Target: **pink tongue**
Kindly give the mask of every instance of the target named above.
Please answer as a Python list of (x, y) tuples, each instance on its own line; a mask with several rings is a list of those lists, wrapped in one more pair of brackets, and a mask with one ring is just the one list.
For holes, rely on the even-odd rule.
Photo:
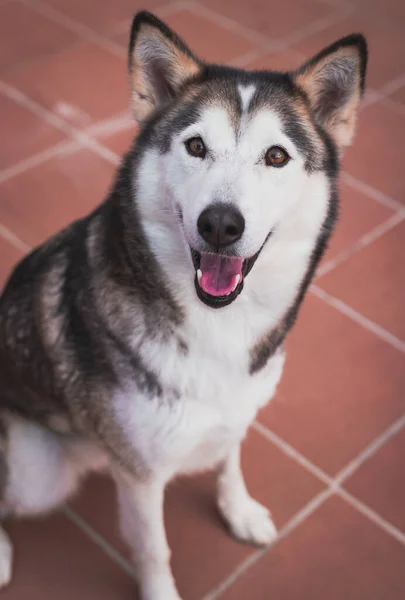
[(242, 280), (242, 272), (243, 258), (228, 256), (223, 256), (215, 254), (201, 253), (200, 268), (202, 275), (200, 281), (201, 288), (208, 294), (215, 296), (222, 296), (232, 292), (235, 287), (238, 274)]

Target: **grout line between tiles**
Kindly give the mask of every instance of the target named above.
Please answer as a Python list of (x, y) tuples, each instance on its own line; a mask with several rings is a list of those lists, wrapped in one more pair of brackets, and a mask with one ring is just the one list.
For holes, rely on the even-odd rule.
[(399, 418), (389, 427), (372, 441), (367, 447), (335, 475), (334, 480), (338, 485), (340, 485), (345, 482), (348, 478), (356, 472), (360, 466), (370, 458), (402, 429), (405, 425), (405, 414)]
[(356, 178), (344, 170), (341, 174), (341, 182), (346, 183), (350, 187), (362, 193), (372, 199), (378, 202), (382, 205), (395, 210), (403, 210), (404, 207), (401, 203), (385, 194), (372, 186)]
[[(164, 19), (176, 12), (184, 9), (187, 2), (184, 0), (175, 0), (171, 2), (164, 3), (153, 8), (152, 12), (157, 15), (161, 18)], [(121, 34), (127, 32), (128, 34), (128, 43), (129, 41), (129, 37), (130, 29), (132, 22), (132, 18), (126, 18), (128, 19), (123, 19), (120, 23), (116, 24), (109, 32), (111, 36)], [(134, 14), (136, 12), (134, 8)]]
[(120, 163), (120, 157), (116, 154), (84, 133), (68, 123), (47, 109), (43, 107), (20, 91), (0, 80), (0, 92), (51, 125), (62, 131), (78, 142), (84, 147), (91, 149), (97, 154), (106, 160), (116, 165)]
[(5, 226), (0, 223), (0, 236), (2, 237), (7, 241), (14, 247), (19, 250), (25, 254), (32, 248), (24, 242), (15, 234)]
[(316, 20), (305, 27), (285, 36), (282, 40), (289, 46), (296, 44), (313, 35), (321, 32), (329, 27), (339, 23), (352, 13), (353, 9), (349, 6), (342, 10), (322, 18)]
[(381, 92), (384, 96), (389, 96), (402, 87), (405, 86), (405, 73), (395, 78), (387, 83), (382, 87)]
[(398, 114), (402, 116), (405, 116), (405, 106), (399, 102), (396, 101), (389, 97), (384, 96), (381, 101), (381, 104), (385, 107)]
[(331, 295), (315, 284), (312, 284), (309, 289), (310, 292), (364, 328), (389, 344), (401, 352), (405, 354), (405, 342), (394, 335), (360, 313), (339, 299)]
[(246, 559), (218, 586), (213, 590), (204, 596), (203, 600), (216, 600), (242, 575), (261, 559), (265, 555), (269, 552), (284, 538), (288, 535), (302, 523), (320, 507), (334, 492), (330, 487), (321, 491), (315, 496), (287, 522), (285, 526), (280, 529), (277, 538), (273, 544), (261, 550), (256, 551)]
[(62, 510), (63, 514), (74, 524), (88, 537), (98, 546), (119, 566), (131, 577), (136, 580), (136, 572), (135, 567), (120, 554), (114, 547), (109, 544), (105, 538), (89, 525), (87, 521), (82, 518), (73, 510), (70, 507), (66, 506)]
[(258, 421), (254, 421), (252, 427), (263, 437), (269, 441), (278, 448), (286, 455), (291, 458), (300, 465), (325, 484), (329, 486), (333, 485), (333, 478), (316, 465), (282, 438), (275, 433), (270, 429)]
[(337, 494), (361, 513), (387, 533), (397, 540), (401, 544), (405, 545), (405, 534), (391, 523), (382, 517), (375, 511), (366, 504), (348, 492), (344, 488), (338, 487), (335, 490)]
[(84, 131), (86, 134), (92, 137), (99, 135), (111, 135), (132, 128), (136, 123), (134, 119), (128, 111), (124, 112), (88, 126)]
[(294, 460), (314, 476), (327, 485), (335, 489), (339, 487), (363, 465), (368, 460), (375, 454), (391, 439), (405, 427), (405, 413), (397, 419), (387, 428), (373, 439), (370, 443), (333, 477), (329, 475), (285, 440), (270, 429), (258, 421), (253, 422), (253, 428), (274, 445), (286, 455)]
[(271, 42), (272, 38), (258, 33), (255, 31), (245, 26), (241, 25), (233, 19), (225, 16), (194, 0), (190, 0), (183, 3), (185, 8), (216, 25), (218, 24), (227, 30), (244, 37), (253, 43), (264, 46)]
[(45, 150), (31, 156), (0, 172), (0, 184), (22, 173), (43, 163), (52, 158), (61, 154), (68, 153), (72, 150), (81, 148), (81, 145), (74, 141), (64, 141)]
[(329, 273), (342, 264), (347, 260), (382, 237), (405, 219), (405, 208), (393, 215), (387, 220), (381, 223), (373, 229), (364, 235), (356, 242), (341, 252), (334, 258), (326, 262), (318, 268), (314, 280), (315, 282), (325, 275)]
[(120, 58), (126, 58), (126, 51), (118, 44), (112, 41), (107, 37), (100, 34), (86, 25), (75, 20), (62, 12), (39, 0), (19, 0), (33, 10), (78, 35), (85, 40), (95, 44), (114, 55)]
[[(336, 494), (365, 516), (388, 534), (405, 546), (405, 534), (364, 503), (340, 486), (344, 479), (344, 474), (348, 468), (343, 469), (338, 476), (340, 481), (329, 476), (284, 440), (261, 423), (255, 421), (253, 427), (266, 439), (328, 486), (318, 494), (289, 520), (287, 524), (281, 529), (277, 538), (272, 545), (251, 555), (243, 562), (211, 592), (204, 596), (203, 600), (216, 600), (246, 572), (266, 554), (272, 550), (278, 543), (315, 512), (332, 494)], [(348, 465), (351, 474), (376, 452), (394, 435), (405, 425), (405, 414), (378, 437)]]

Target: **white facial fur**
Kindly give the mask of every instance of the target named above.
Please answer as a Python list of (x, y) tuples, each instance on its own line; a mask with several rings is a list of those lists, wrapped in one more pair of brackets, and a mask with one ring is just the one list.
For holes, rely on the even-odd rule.
[[(204, 250), (204, 243), (197, 230), (198, 217), (205, 208), (215, 201), (230, 203), (238, 207), (245, 220), (245, 230), (241, 239), (235, 246), (235, 252), (244, 257), (253, 256), (262, 246), (270, 231), (274, 231), (272, 243), (267, 245), (246, 281), (252, 280), (254, 271), (265, 261), (267, 254), (276, 252), (275, 241), (283, 239), (282, 231), (289, 231), (284, 238), (297, 243), (304, 239), (308, 244), (308, 253), (304, 262), (304, 266), (326, 213), (329, 199), (328, 185), (324, 172), (311, 173), (305, 170), (304, 158), (292, 141), (283, 131), (281, 120), (275, 111), (262, 109), (253, 114), (246, 113), (255, 90), (253, 85), (239, 89), (244, 110), (236, 131), (227, 108), (216, 105), (209, 106), (203, 111), (200, 120), (173, 137), (169, 152), (163, 155), (153, 148), (144, 154), (137, 181), (138, 193), (142, 200), (140, 208), (146, 231), (153, 249), (173, 286), (174, 293), (195, 295), (193, 282), (194, 276), (189, 246)], [(284, 166), (279, 168), (266, 165), (264, 154), (273, 145), (282, 146), (292, 159)], [(201, 136), (208, 150), (205, 159), (189, 155), (184, 142), (195, 136)], [(178, 208), (182, 214), (182, 225), (178, 215)]]
[[(182, 210), (185, 236), (189, 245), (199, 250), (203, 243), (197, 231), (197, 220), (202, 211), (213, 202), (226, 202), (238, 207), (246, 222), (245, 233), (235, 249), (241, 256), (248, 257), (254, 255), (260, 248), (269, 233), (302, 199), (305, 195), (310, 175), (304, 170), (304, 160), (291, 140), (283, 132), (279, 117), (272, 111), (262, 111), (247, 119), (242, 117), (237, 136), (226, 108), (212, 107), (205, 110), (200, 121), (183, 131), (173, 140), (170, 152), (163, 158), (161, 166), (173, 203)], [(284, 166), (279, 168), (265, 165), (264, 153), (274, 144), (285, 148), (292, 159)], [(192, 156), (186, 150), (185, 141), (195, 136), (201, 136), (207, 148), (207, 156), (203, 159)], [(242, 95), (245, 105), (249, 102), (253, 86), (244, 89)]]

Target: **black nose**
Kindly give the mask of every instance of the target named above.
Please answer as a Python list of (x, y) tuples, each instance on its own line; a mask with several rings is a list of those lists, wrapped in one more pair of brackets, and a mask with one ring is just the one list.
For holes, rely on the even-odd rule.
[(245, 220), (239, 211), (235, 208), (226, 204), (218, 203), (210, 206), (203, 211), (198, 218), (197, 227), (202, 238), (211, 245), (217, 248), (224, 247), (236, 242), (241, 238), (245, 228)]

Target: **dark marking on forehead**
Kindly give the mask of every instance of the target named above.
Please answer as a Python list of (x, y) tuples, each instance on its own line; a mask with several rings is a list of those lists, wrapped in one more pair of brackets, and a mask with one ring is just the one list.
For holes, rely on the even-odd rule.
[(155, 113), (149, 120), (145, 122), (138, 135), (136, 147), (142, 152), (143, 148), (156, 148), (163, 154), (170, 150), (172, 140), (175, 135), (199, 120), (202, 108), (201, 103), (197, 98), (192, 98), (181, 103), (177, 103), (169, 107), (164, 107)]
[(236, 134), (239, 128), (241, 118), (243, 110), (241, 95), (238, 88), (241, 83), (236, 79), (226, 79), (225, 81), (221, 79), (208, 80), (204, 87), (204, 93), (202, 98), (202, 102), (204, 109), (211, 107), (218, 107), (223, 108), (226, 110), (232, 126)]
[[(177, 98), (156, 112), (146, 122), (139, 133), (137, 146), (142, 152), (142, 147), (155, 147), (164, 154), (169, 151), (174, 136), (199, 120), (207, 107), (225, 107), (236, 135), (238, 135), (244, 108), (252, 116), (262, 110), (270, 110), (275, 112), (281, 120), (284, 133), (291, 139), (300, 154), (304, 157), (306, 170), (310, 172), (324, 168), (327, 155), (329, 149), (324, 137), (314, 121), (303, 95), (295, 85), (289, 73), (266, 71), (246, 71), (233, 68), (213, 65), (206, 65), (199, 76), (187, 83)], [(253, 85), (254, 91), (247, 107), (243, 107), (240, 88), (247, 88)]]
[(301, 96), (293, 85), (288, 74), (272, 74), (280, 76), (260, 81), (250, 104), (249, 111), (256, 114), (262, 110), (273, 110), (281, 120), (283, 132), (289, 137), (305, 160), (305, 169), (310, 172), (322, 168), (323, 143), (312, 123), (304, 102)]

